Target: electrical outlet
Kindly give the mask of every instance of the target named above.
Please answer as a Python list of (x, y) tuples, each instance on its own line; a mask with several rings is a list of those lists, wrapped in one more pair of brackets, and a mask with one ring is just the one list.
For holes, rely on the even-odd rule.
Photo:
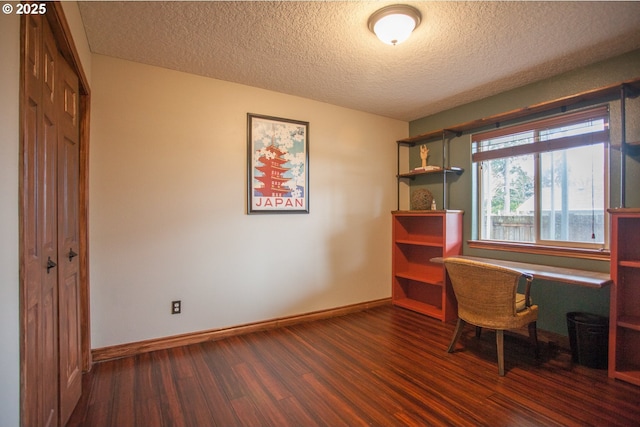
[(172, 301), (171, 314), (180, 314), (181, 312), (181, 301), (179, 300), (175, 301)]

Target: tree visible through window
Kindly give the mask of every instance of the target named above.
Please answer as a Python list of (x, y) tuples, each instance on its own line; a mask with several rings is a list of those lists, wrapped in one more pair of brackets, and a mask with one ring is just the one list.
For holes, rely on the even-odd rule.
[(473, 160), (477, 166), (479, 235), (479, 239), (552, 245), (602, 248), (605, 242), (606, 224), (605, 213), (608, 200), (606, 188), (608, 168), (608, 111), (604, 108), (598, 108), (509, 128), (473, 135)]

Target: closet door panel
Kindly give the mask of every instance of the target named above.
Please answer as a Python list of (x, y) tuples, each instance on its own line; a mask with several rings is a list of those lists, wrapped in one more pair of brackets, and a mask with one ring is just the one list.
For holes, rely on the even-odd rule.
[(23, 425), (57, 426), (59, 421), (58, 378), (58, 278), (57, 197), (57, 146), (58, 140), (54, 99), (57, 49), (48, 22), (37, 16), (28, 16), (25, 22), (25, 91), (23, 101), (24, 124), (22, 154), (23, 170), (22, 193), (23, 203), (22, 222), (24, 268), (23, 275), (23, 308), (25, 312), (22, 330), (23, 361), (22, 370), (22, 394), (23, 398), (22, 415)]
[(42, 321), (42, 304), (41, 300), (42, 264), (41, 234), (38, 230), (39, 206), (38, 183), (41, 173), (38, 160), (38, 134), (42, 131), (41, 120), (42, 114), (40, 110), (41, 84), (38, 78), (41, 74), (42, 29), (40, 20), (27, 19), (25, 27), (25, 53), (23, 66), (25, 70), (25, 90), (23, 102), (24, 126), (23, 132), (22, 161), (23, 172), (22, 189), (22, 222), (21, 227), (23, 247), (21, 254), (24, 266), (22, 296), (23, 305), (22, 344), (21, 391), (23, 403), (22, 412), (22, 421), (24, 425), (42, 425), (43, 399), (42, 391), (39, 385), (39, 378), (41, 374), (43, 354), (42, 350), (43, 333), (41, 329)]
[(78, 77), (61, 56), (58, 61), (57, 101), (58, 117), (58, 175), (57, 179), (58, 215), (58, 252), (60, 257), (59, 272), (59, 351), (60, 417), (63, 426), (70, 416), (82, 393), (82, 369), (80, 312), (79, 249), (78, 205), (79, 187), (79, 125), (78, 118), (79, 86)]
[(40, 204), (42, 215), (39, 219), (39, 228), (42, 232), (43, 264), (42, 286), (44, 347), (44, 367), (41, 379), (44, 390), (45, 413), (44, 426), (58, 426), (59, 403), (57, 385), (58, 349), (58, 263), (57, 196), (57, 147), (58, 143), (57, 114), (54, 98), (57, 49), (48, 23), (43, 19), (43, 62), (42, 84), (43, 93), (41, 101), (43, 116), (43, 138), (38, 138), (41, 164), (44, 169), (39, 183), (41, 187), (40, 193), (42, 197)]

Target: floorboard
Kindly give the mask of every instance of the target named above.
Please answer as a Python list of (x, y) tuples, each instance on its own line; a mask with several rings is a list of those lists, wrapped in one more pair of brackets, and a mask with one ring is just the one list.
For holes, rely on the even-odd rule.
[(96, 364), (84, 380), (84, 393), (67, 427), (186, 426), (443, 426), (640, 426), (640, 387), (609, 379), (605, 371), (572, 364), (570, 354), (545, 343), (537, 360), (527, 342), (515, 336), (505, 336), (505, 377), (498, 377), (494, 333), (486, 330), (478, 340), (473, 327), (466, 328), (454, 354), (446, 353), (454, 326), (394, 306), (382, 306), (358, 313), (139, 355)]

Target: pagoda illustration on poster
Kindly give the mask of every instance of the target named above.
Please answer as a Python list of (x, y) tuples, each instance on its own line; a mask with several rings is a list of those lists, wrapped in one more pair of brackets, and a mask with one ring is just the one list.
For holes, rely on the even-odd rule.
[(273, 145), (270, 145), (263, 151), (258, 159), (261, 164), (255, 167), (263, 174), (260, 176), (256, 176), (256, 179), (262, 183), (262, 187), (256, 187), (256, 195), (268, 197), (291, 197), (291, 189), (285, 186), (286, 182), (290, 180), (283, 175), (291, 169), (283, 166), (288, 161), (282, 157), (285, 153)]
[(307, 204), (307, 138), (306, 122), (287, 121), (268, 117), (252, 116), (250, 124), (250, 147), (252, 160), (251, 169), (250, 211), (298, 211), (307, 212)]

